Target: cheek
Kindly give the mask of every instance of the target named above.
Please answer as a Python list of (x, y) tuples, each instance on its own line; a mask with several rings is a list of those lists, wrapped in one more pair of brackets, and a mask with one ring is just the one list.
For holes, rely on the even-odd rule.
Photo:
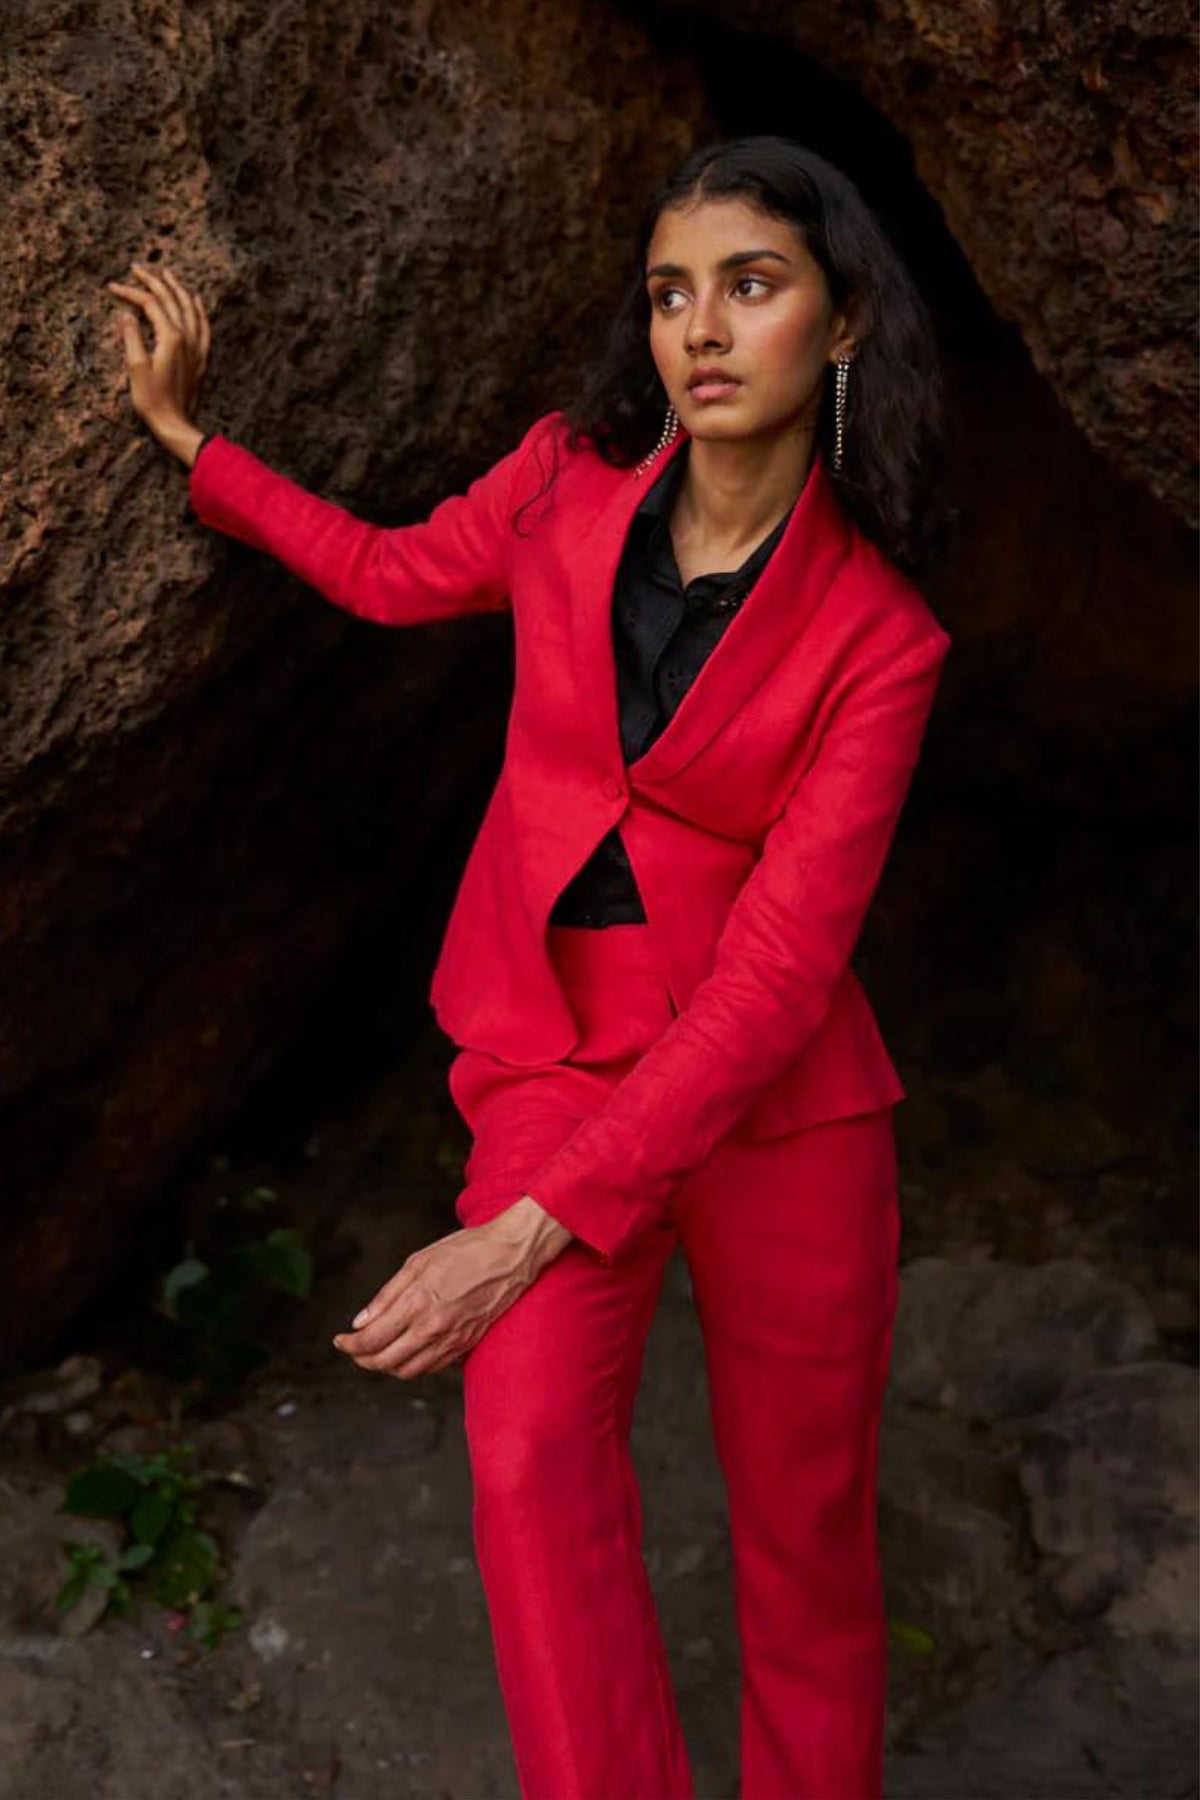
[(823, 351), (820, 320), (809, 317), (768, 317), (764, 314), (754, 336), (755, 357), (781, 383), (800, 391), (807, 391), (820, 368)]

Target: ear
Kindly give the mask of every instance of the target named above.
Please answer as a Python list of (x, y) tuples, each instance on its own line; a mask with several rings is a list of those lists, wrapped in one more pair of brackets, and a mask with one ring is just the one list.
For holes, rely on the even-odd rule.
[(858, 311), (852, 298), (846, 308), (835, 313), (830, 327), (833, 339), (830, 345), (829, 356), (831, 361), (844, 354), (854, 357), (859, 350)]

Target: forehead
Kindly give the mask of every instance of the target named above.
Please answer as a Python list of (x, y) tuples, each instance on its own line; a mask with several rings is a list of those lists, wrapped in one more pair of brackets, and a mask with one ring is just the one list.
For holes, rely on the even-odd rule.
[(758, 248), (772, 248), (796, 262), (807, 253), (800, 232), (789, 222), (769, 215), (745, 199), (731, 197), (690, 202), (682, 207), (665, 208), (659, 215), (648, 247), (647, 264), (664, 261), (699, 267), (735, 252)]

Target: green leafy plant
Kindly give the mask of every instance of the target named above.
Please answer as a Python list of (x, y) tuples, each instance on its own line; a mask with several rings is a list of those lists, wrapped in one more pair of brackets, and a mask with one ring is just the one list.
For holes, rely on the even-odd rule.
[(228, 1398), (248, 1373), (266, 1361), (272, 1348), (262, 1333), (272, 1302), (279, 1296), (298, 1301), (310, 1296), (313, 1278), (312, 1257), (293, 1228), (281, 1225), (262, 1231), (262, 1215), (278, 1202), (275, 1189), (255, 1186), (232, 1202), (222, 1197), (223, 1214), (206, 1220), (200, 1243), (188, 1243), (188, 1254), (163, 1275), (159, 1302), (147, 1328), (146, 1348), (163, 1371), (184, 1385), (181, 1407)]
[(212, 1649), (224, 1633), (242, 1622), (241, 1609), (216, 1605), (210, 1597), (218, 1576), (219, 1546), (199, 1522), (199, 1498), (206, 1482), (185, 1467), (196, 1447), (183, 1441), (148, 1456), (101, 1451), (96, 1460), (72, 1474), (59, 1510), (76, 1517), (111, 1520), (124, 1528), (125, 1540), (114, 1560), (101, 1545), (71, 1541), (64, 1546), (70, 1572), (55, 1597), (61, 1611), (75, 1605), (92, 1584), (106, 1590), (109, 1599), (100, 1615), (129, 1613), (133, 1600), (131, 1577), (158, 1603), (186, 1616), (189, 1638)]
[(214, 1649), (228, 1631), (240, 1626), (244, 1620), (242, 1610), (235, 1606), (225, 1606), (214, 1601), (200, 1600), (191, 1608), (187, 1630), (188, 1638), (209, 1650)]

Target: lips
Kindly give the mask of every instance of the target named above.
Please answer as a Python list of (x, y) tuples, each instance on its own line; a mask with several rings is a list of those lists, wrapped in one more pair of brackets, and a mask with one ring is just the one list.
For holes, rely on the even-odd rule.
[(739, 379), (723, 368), (708, 366), (695, 369), (689, 378), (687, 386), (689, 396), (698, 406), (731, 401), (736, 397), (742, 384)]
[(689, 378), (687, 385), (689, 392), (693, 392), (700, 388), (717, 388), (740, 384), (739, 380), (728, 371), (719, 367), (707, 366), (695, 370)]

